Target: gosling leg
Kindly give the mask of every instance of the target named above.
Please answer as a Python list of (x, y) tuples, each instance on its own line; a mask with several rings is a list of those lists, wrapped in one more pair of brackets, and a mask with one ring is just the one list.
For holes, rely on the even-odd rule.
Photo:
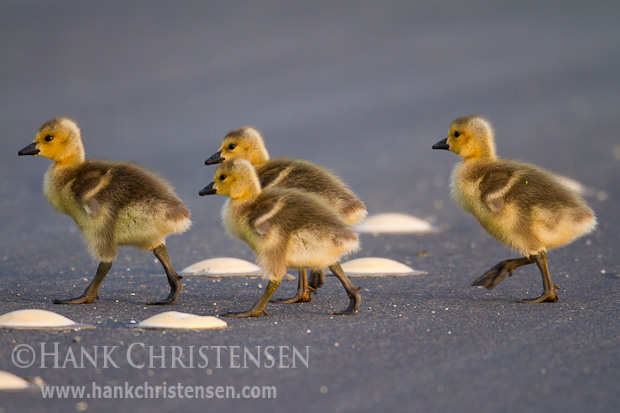
[(547, 264), (546, 252), (540, 252), (539, 254), (533, 257), (541, 273), (543, 281), (543, 286), (544, 290), (541, 296), (531, 299), (526, 299), (515, 301), (518, 303), (533, 303), (552, 302), (556, 302), (558, 299), (556, 292), (556, 289), (560, 289), (551, 281)]
[(326, 276), (325, 272), (322, 268), (321, 270), (312, 270), (309, 279), (308, 283), (310, 287), (314, 288), (316, 293), (316, 289), (321, 288), (323, 287), (325, 282)]
[(243, 312), (231, 312), (223, 314), (221, 316), (241, 318), (250, 317), (258, 317), (262, 315), (267, 315), (264, 309), (270, 298), (279, 286), (280, 282), (279, 280), (275, 281), (274, 280), (270, 280), (263, 295), (259, 299), (249, 311)]
[(311, 292), (315, 292), (315, 289), (309, 286), (307, 280), (307, 274), (306, 269), (299, 270), (298, 286), (298, 290), (297, 294), (293, 297), (289, 299), (285, 299), (273, 300), (270, 302), (284, 304), (302, 302), (311, 302)]
[(335, 315), (351, 315), (356, 314), (360, 305), (361, 301), (361, 295), (359, 292), (360, 287), (355, 287), (348, 277), (346, 276), (339, 262), (329, 267), (336, 277), (340, 280), (348, 295), (350, 299), (349, 305), (346, 309), (339, 311), (329, 313)]
[(84, 293), (80, 296), (72, 299), (60, 300), (54, 300), (53, 303), (56, 304), (89, 304), (93, 302), (95, 298), (99, 299), (97, 292), (100, 285), (106, 276), (112, 265), (112, 262), (100, 262), (95, 276), (93, 280), (86, 289)]
[(532, 264), (536, 261), (525, 256), (524, 258), (504, 260), (500, 262), (477, 279), (470, 286), (483, 286), (488, 289), (492, 289), (504, 279), (506, 275), (511, 276), (513, 270), (521, 266)]
[(174, 303), (178, 298), (183, 288), (183, 283), (179, 280), (183, 277), (178, 276), (178, 275), (173, 267), (164, 244), (162, 244), (152, 250), (155, 256), (156, 256), (164, 268), (171, 289), (167, 298), (161, 301), (148, 302), (147, 305), (165, 305)]

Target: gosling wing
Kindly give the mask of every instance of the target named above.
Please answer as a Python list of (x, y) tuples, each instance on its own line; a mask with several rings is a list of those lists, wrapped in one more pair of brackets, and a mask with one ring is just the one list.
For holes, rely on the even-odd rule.
[(274, 197), (272, 197), (259, 199), (255, 206), (250, 212), (248, 218), (249, 225), (252, 230), (259, 235), (264, 235), (268, 233), (272, 227), (275, 216), (281, 209), (283, 205), (282, 200)]
[(71, 189), (75, 197), (76, 202), (81, 206), (88, 215), (93, 216), (98, 214), (100, 207), (99, 201), (97, 199), (97, 194), (107, 187), (112, 176), (111, 168), (100, 164), (91, 164), (84, 168), (79, 172), (72, 185)]
[(570, 208), (579, 206), (580, 202), (577, 195), (565, 187), (552, 173), (529, 164), (513, 161), (504, 161), (491, 167), (483, 174), (479, 187), (481, 200), (491, 211), (496, 212), (503, 210), (506, 204), (511, 203), (515, 204), (523, 211), (528, 211), (534, 206), (555, 212), (560, 208)]
[(499, 166), (495, 166), (484, 173), (479, 185), (480, 197), (482, 203), (494, 212), (499, 212), (504, 208), (506, 201), (506, 195), (518, 181), (520, 174), (513, 168)]

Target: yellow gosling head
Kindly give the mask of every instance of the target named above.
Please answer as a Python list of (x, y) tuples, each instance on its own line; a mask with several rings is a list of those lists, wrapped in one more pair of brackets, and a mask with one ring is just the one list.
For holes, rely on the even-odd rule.
[(491, 123), (483, 117), (478, 116), (460, 117), (453, 121), (450, 127), (447, 137), (433, 145), (433, 149), (439, 149), (450, 150), (465, 159), (496, 158), (495, 150), (494, 133)]
[(259, 181), (253, 166), (247, 161), (243, 159), (234, 159), (225, 162), (218, 166), (214, 175), (214, 181), (204, 188), (199, 193), (200, 196), (216, 194), (227, 196), (234, 200), (251, 199), (259, 195), (261, 189)]
[(219, 151), (206, 160), (204, 164), (208, 165), (220, 163), (226, 160), (237, 159), (245, 159), (255, 166), (261, 165), (269, 160), (269, 155), (265, 147), (264, 141), (259, 131), (252, 127), (242, 127), (228, 133), (223, 140)]
[(84, 148), (82, 143), (80, 130), (76, 122), (71, 119), (63, 117), (57, 117), (43, 124), (39, 129), (33, 143), (20, 150), (18, 156), (31, 155), (39, 155), (52, 160), (59, 164), (64, 164), (81, 163), (85, 160)]

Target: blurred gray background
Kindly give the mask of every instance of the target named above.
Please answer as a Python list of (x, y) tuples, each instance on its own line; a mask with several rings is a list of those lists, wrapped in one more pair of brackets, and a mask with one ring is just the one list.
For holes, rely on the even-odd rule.
[[(367, 409), (532, 410), (561, 406), (565, 410), (609, 411), (618, 406), (618, 318), (617, 295), (620, 177), (620, 4), (616, 1), (300, 1), (55, 1), (3, 0), (0, 4), (0, 207), (0, 275), (5, 279), (3, 312), (37, 305), (87, 320), (83, 309), (49, 306), (50, 296), (81, 292), (96, 268), (82, 244), (73, 221), (53, 211), (39, 190), (49, 161), (42, 158), (17, 158), (17, 151), (32, 141), (39, 125), (54, 116), (70, 116), (80, 124), (88, 157), (135, 161), (154, 170), (170, 181), (193, 212), (194, 227), (187, 234), (168, 238), (169, 251), (178, 270), (200, 259), (225, 255), (254, 260), (246, 245), (227, 238), (218, 220), (223, 197), (198, 198), (197, 191), (211, 181), (214, 169), (203, 165), (229, 130), (251, 124), (263, 132), (270, 155), (305, 158), (332, 169), (346, 180), (372, 212), (403, 212), (431, 220), (444, 231), (427, 237), (364, 237), (361, 256), (378, 255), (405, 261), (428, 272), (424, 281), (397, 280), (382, 293), (408, 301), (415, 296), (421, 306), (445, 292), (461, 294), (462, 326), (473, 312), (496, 313), (484, 305), (514, 306), (511, 301), (540, 288), (539, 275), (532, 268), (525, 278), (514, 277), (490, 295), (467, 286), (483, 271), (511, 255), (454, 205), (447, 190), (450, 171), (457, 159), (452, 153), (430, 151), (431, 145), (444, 137), (453, 118), (476, 113), (488, 117), (495, 125), (499, 155), (531, 162), (572, 178), (591, 188), (589, 199), (601, 223), (597, 233), (549, 256), (552, 273), (570, 292), (561, 292), (560, 304), (523, 310), (524, 321), (514, 332), (533, 348), (514, 346), (511, 351), (516, 364), (477, 372), (480, 382), (468, 390), (470, 353), (482, 367), (486, 359), (477, 341), (450, 365), (439, 366), (426, 356), (403, 356), (416, 333), (383, 318), (382, 310), (364, 310), (378, 329), (373, 337), (364, 314), (341, 323), (360, 333), (359, 354), (349, 359), (329, 353), (324, 355), (325, 370), (300, 373), (285, 401), (260, 407), (278, 410), (314, 410), (311, 405), (342, 411)], [(529, 354), (536, 354), (532, 369), (562, 349), (540, 342), (546, 328), (541, 323), (582, 307), (570, 301), (571, 287), (574, 300), (596, 301), (578, 329), (593, 328), (589, 339), (579, 341), (562, 329), (554, 330), (552, 343), (582, 342), (567, 367), (573, 374), (559, 387), (548, 387), (541, 374), (520, 376), (514, 386), (510, 380)], [(114, 305), (113, 299), (124, 286), (115, 275), (130, 273), (142, 278), (162, 273), (149, 254), (124, 248), (104, 285), (110, 309), (128, 311), (122, 321), (143, 316), (132, 300)], [(328, 338), (342, 330), (320, 312), (307, 315), (302, 307), (278, 307), (274, 319), (284, 323), (292, 313), (298, 315), (288, 331), (272, 332), (263, 319), (239, 321), (230, 333), (239, 342), (250, 325), (257, 336), (282, 339), (304, 333), (299, 320), (313, 320)], [(352, 371), (338, 393), (319, 395), (316, 374), (333, 379), (343, 371)], [(436, 337), (415, 344), (451, 356), (459, 346)], [(237, 300), (223, 289), (218, 293), (234, 307), (248, 306), (259, 292), (253, 288)], [(185, 289), (187, 310), (205, 312), (200, 303), (206, 292)], [(484, 400), (486, 388), (500, 386), (491, 403), (473, 404), (478, 390)], [(382, 357), (398, 361), (400, 390), (392, 395), (395, 365), (382, 363)], [(583, 372), (584, 354), (594, 357), (594, 378)], [(468, 333), (485, 338), (489, 324), (475, 324)], [(157, 277), (158, 290), (148, 290), (142, 298), (165, 293), (163, 279)], [(3, 356), (11, 350), (11, 333), (3, 332)], [(377, 281), (365, 281), (372, 301)], [(375, 348), (387, 330), (396, 336)], [(306, 394), (310, 404), (299, 407), (299, 393)], [(332, 281), (334, 299), (342, 299), (342, 293)], [(275, 375), (273, 381), (291, 383), (290, 377)], [(425, 376), (418, 373), (424, 368), (440, 372)], [(410, 390), (428, 385), (431, 390), (419, 393)], [(385, 301), (378, 290), (375, 309)], [(17, 298), (17, 285), (28, 292)], [(412, 320), (431, 315), (411, 313)], [(52, 340), (43, 333), (35, 339)]]

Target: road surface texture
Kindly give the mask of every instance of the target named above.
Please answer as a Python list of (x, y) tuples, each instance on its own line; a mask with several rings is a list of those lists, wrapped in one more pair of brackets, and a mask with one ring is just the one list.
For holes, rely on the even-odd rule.
[[(0, 369), (22, 376), (38, 376), (50, 385), (156, 386), (276, 386), (277, 399), (192, 399), (185, 397), (108, 399), (80, 397), (42, 399), (40, 391), (0, 393), (0, 412), (139, 411), (371, 412), (376, 411), (541, 411), (592, 412), (617, 411), (620, 404), (619, 298), (620, 100), (620, 2), (507, 1), (421, 2), (392, 1), (292, 2), (107, 1), (103, 2), (4, 0), (0, 6), (0, 204), (0, 313), (30, 308), (51, 310), (97, 328), (78, 332), (0, 331)], [(344, 178), (373, 212), (405, 212), (434, 222), (442, 231), (428, 235), (363, 235), (360, 256), (390, 257), (427, 273), (416, 277), (355, 279), (364, 299), (358, 316), (329, 316), (347, 305), (345, 292), (333, 276), (309, 304), (267, 305), (268, 317), (229, 320), (229, 329), (208, 332), (142, 331), (128, 326), (167, 309), (206, 315), (248, 309), (261, 293), (261, 279), (184, 278), (185, 289), (175, 306), (147, 307), (144, 302), (168, 295), (166, 276), (151, 254), (124, 247), (100, 290), (100, 300), (89, 306), (57, 306), (51, 300), (80, 295), (97, 270), (72, 220), (52, 210), (40, 190), (48, 159), (17, 156), (17, 151), (32, 141), (39, 125), (54, 116), (71, 116), (80, 124), (88, 157), (136, 161), (168, 179), (193, 212), (194, 227), (185, 234), (168, 238), (168, 251), (177, 270), (203, 259), (224, 256), (255, 260), (249, 247), (224, 235), (219, 216), (224, 197), (198, 197), (198, 191), (211, 181), (214, 168), (203, 165), (229, 130), (248, 124), (261, 129), (272, 156), (300, 157), (329, 167)], [(536, 266), (522, 267), (491, 292), (468, 284), (500, 260), (516, 257), (452, 202), (447, 186), (456, 155), (430, 148), (445, 135), (454, 117), (483, 114), (495, 124), (499, 155), (534, 163), (583, 183), (600, 222), (596, 232), (549, 254), (551, 277), (561, 288), (557, 304), (517, 305), (515, 300), (538, 295), (543, 290)], [(30, 345), (38, 356), (30, 367), (20, 368), (12, 359), (15, 347)], [(277, 349), (243, 368), (244, 350)], [(166, 356), (139, 368), (150, 347)], [(276, 297), (292, 296), (297, 282), (283, 282)], [(94, 364), (79, 357), (97, 351)], [(197, 351), (207, 346), (208, 367)], [(222, 346), (219, 369), (213, 346)], [(176, 350), (185, 364), (173, 366)], [(104, 345), (114, 363), (105, 365)]]

